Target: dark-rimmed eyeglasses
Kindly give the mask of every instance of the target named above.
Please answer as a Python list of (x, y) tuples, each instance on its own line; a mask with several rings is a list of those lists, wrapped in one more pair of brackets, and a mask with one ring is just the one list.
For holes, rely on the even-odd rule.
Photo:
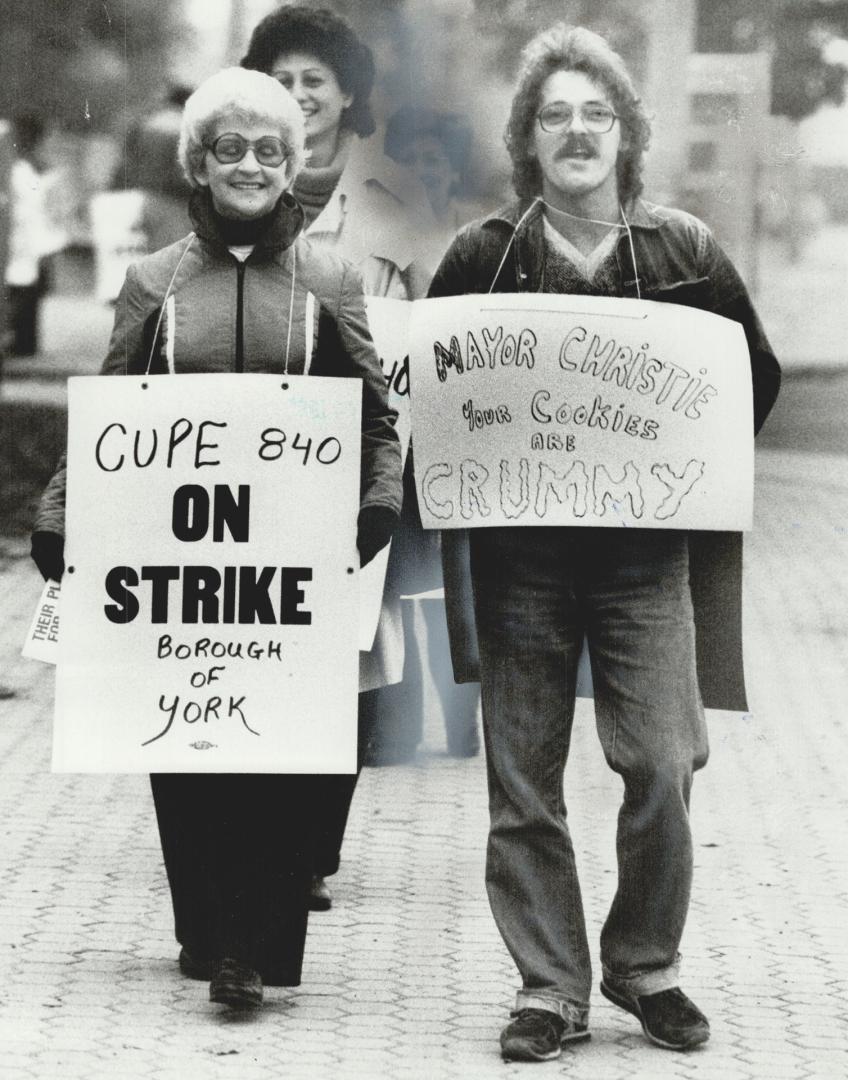
[(237, 133), (223, 133), (207, 146), (220, 164), (234, 164), (243, 160), (249, 148), (253, 150), (256, 160), (261, 166), (278, 167), (288, 158), (288, 148), (280, 138), (273, 136), (264, 136), (254, 141), (250, 141)]
[(618, 117), (610, 107), (600, 104), (585, 104), (576, 108), (564, 102), (552, 102), (543, 107), (537, 114), (536, 118), (544, 131), (551, 133), (558, 133), (570, 128), (576, 115), (578, 115), (585, 129), (594, 134), (603, 134), (610, 131)]

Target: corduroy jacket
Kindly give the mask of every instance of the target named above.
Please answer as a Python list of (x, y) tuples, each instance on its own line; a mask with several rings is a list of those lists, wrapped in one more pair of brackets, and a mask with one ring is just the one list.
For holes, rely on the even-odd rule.
[[(632, 242), (624, 230), (614, 251), (615, 267), (610, 278), (612, 295), (683, 304), (733, 319), (742, 325), (749, 347), (753, 386), (754, 430), (759, 431), (776, 399), (780, 384), (780, 368), (739, 274), (706, 225), (688, 213), (638, 201), (627, 214)], [(690, 580), (695, 616), (699, 683), (705, 707), (742, 711), (747, 709), (742, 660), (741, 588), (742, 582), (742, 534), (723, 532), (691, 532), (689, 537)], [(543, 292), (544, 246), (543, 202), (515, 202), (461, 229), (438, 268), (428, 294), (433, 297), (495, 292)], [(467, 564), (467, 537), (461, 529), (444, 532), (442, 548), (446, 599), (454, 673), (458, 683), (479, 679), (479, 664)], [(595, 291), (575, 271), (573, 288), (580, 293)]]

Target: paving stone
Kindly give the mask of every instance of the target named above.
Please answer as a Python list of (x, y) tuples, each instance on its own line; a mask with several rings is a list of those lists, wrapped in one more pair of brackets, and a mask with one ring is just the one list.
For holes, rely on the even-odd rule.
[[(26, 693), (0, 704), (0, 938), (4, 979), (0, 998), (1, 1080), (219, 1080), (285, 1076), (287, 1080), (444, 1080), (526, 1076), (525, 1067), (501, 1063), (497, 1042), (519, 981), (489, 914), (482, 880), (487, 816), (483, 759), (458, 762), (439, 755), (444, 736), (434, 712), (427, 715), (424, 743), (416, 766), (365, 771), (360, 781), (331, 912), (311, 919), (303, 988), (269, 993), (265, 1010), (248, 1022), (233, 1021), (208, 1003), (206, 986), (178, 979), (168, 898), (147, 780), (139, 777), (67, 777), (48, 774), (52, 673), (15, 655), (40, 586), (25, 558), (3, 560), (0, 548), (0, 665)], [(702, 1052), (670, 1055), (647, 1045), (636, 1022), (593, 993), (592, 1043), (566, 1051), (544, 1074), (578, 1080), (827, 1080), (848, 1074), (844, 1052), (848, 903), (848, 858), (833, 837), (844, 835), (848, 798), (842, 776), (848, 743), (843, 707), (848, 695), (848, 584), (843, 571), (846, 539), (825, 523), (848, 524), (848, 485), (830, 484), (842, 462), (775, 452), (759, 455), (755, 531), (746, 538), (746, 646), (751, 715), (709, 714), (713, 760), (695, 781), (691, 808), (697, 865), (691, 914), (684, 941), (684, 987), (710, 1015), (714, 1035)], [(590, 706), (579, 703), (566, 788), (597, 972), (597, 936), (615, 885), (614, 836), (619, 790), (599, 751)]]

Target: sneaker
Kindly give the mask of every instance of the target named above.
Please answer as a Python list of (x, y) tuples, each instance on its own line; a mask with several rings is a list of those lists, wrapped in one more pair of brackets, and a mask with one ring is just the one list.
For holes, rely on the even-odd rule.
[(613, 1003), (637, 1017), (640, 1021), (645, 1036), (654, 1044), (667, 1049), (688, 1050), (708, 1040), (710, 1033), (709, 1023), (706, 1017), (678, 987), (647, 995), (628, 997), (602, 981), (600, 987), (602, 994)]
[(212, 977), (214, 966), (213, 961), (205, 958), (201, 958), (189, 953), (185, 947), (181, 947), (178, 960), (180, 972), (189, 979), (204, 981), (209, 981)]
[(326, 883), (325, 878), (319, 875), (314, 875), (310, 887), (308, 906), (310, 911), (327, 911), (331, 909), (332, 905), (332, 895)]
[(511, 1013), (511, 1021), (500, 1034), (501, 1055), (507, 1061), (542, 1061), (555, 1059), (559, 1056), (564, 1043), (589, 1038), (589, 1032), (586, 1024), (564, 1019), (560, 1014), (546, 1010), (527, 1007)]
[(245, 1009), (261, 1006), (263, 999), (263, 987), (262, 980), (258, 972), (232, 958), (223, 958), (217, 964), (210, 983), (209, 997), (211, 1002), (223, 1004), (240, 1009)]

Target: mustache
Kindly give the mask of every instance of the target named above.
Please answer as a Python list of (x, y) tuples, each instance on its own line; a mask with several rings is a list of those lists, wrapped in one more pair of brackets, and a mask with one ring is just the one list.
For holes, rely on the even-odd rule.
[(596, 156), (596, 149), (592, 140), (587, 135), (570, 133), (567, 137), (564, 143), (554, 156), (556, 160), (569, 156), (577, 151), (582, 151), (591, 156)]

